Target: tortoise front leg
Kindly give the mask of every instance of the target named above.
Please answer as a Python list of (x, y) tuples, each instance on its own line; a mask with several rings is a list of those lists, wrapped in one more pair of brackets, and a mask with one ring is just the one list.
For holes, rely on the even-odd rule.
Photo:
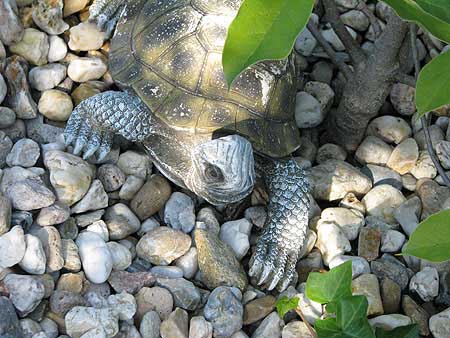
[(309, 183), (304, 171), (294, 159), (282, 161), (274, 161), (265, 165), (265, 177), (269, 192), (268, 217), (262, 234), (258, 241), (256, 250), (251, 258), (249, 275), (256, 278), (259, 285), (264, 285), (270, 290), (276, 287), (281, 291), (285, 289), (292, 280), (300, 251), (305, 242), (308, 226), (308, 214), (310, 201), (308, 195)]
[(152, 119), (150, 111), (140, 98), (126, 92), (108, 91), (93, 96), (81, 102), (72, 113), (67, 125), (64, 134), (66, 145), (74, 144), (74, 153), (78, 155), (84, 151), (84, 158), (87, 158), (97, 152), (100, 160), (107, 155), (111, 148), (113, 136), (118, 134), (133, 142), (142, 142), (152, 131)]

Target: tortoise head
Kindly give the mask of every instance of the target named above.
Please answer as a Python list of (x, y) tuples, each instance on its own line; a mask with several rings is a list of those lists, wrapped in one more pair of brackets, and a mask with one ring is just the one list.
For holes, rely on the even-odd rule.
[(192, 164), (190, 176), (184, 181), (188, 188), (214, 205), (219, 205), (231, 203), (239, 201), (251, 193), (255, 180), (255, 173), (253, 151), (251, 143), (246, 139), (238, 135), (231, 135), (215, 139), (196, 145), (192, 152)]

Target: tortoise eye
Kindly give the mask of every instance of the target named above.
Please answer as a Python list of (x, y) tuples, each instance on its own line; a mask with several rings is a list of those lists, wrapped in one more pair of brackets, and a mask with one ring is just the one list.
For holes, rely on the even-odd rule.
[(221, 182), (225, 179), (224, 178), (223, 174), (220, 168), (212, 164), (207, 164), (205, 170), (205, 175), (208, 180), (217, 182), (217, 181)]

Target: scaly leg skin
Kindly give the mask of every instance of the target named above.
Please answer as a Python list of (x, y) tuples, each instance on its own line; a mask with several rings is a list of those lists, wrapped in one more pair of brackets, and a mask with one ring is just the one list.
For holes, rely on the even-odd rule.
[(90, 21), (96, 22), (98, 27), (101, 31), (106, 30), (106, 38), (110, 37), (113, 31), (122, 11), (126, 4), (126, 0), (94, 0), (94, 1), (89, 10), (90, 13), (89, 20)]
[(309, 196), (308, 198), (309, 183), (304, 171), (294, 159), (282, 161), (275, 161), (265, 167), (265, 178), (269, 192), (269, 198), (268, 215), (263, 232), (258, 242), (256, 250), (251, 258), (249, 275), (258, 279), (258, 285), (262, 285), (269, 290), (277, 288), (280, 292), (287, 288), (293, 277), (300, 250), (305, 242), (308, 226)]
[(88, 158), (96, 152), (99, 159), (103, 159), (107, 155), (111, 148), (113, 136), (118, 134), (133, 142), (140, 142), (152, 132), (151, 113), (145, 104), (136, 96), (126, 92), (112, 91), (107, 91), (91, 97), (81, 102), (72, 113), (65, 130), (64, 135), (66, 145), (72, 144), (76, 155), (84, 152), (83, 158)]

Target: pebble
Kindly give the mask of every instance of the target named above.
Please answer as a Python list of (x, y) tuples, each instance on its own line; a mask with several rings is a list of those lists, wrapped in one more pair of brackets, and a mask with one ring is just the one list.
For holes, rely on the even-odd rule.
[(276, 312), (273, 312), (265, 318), (257, 328), (251, 337), (254, 338), (270, 338), (281, 337), (281, 331), (284, 325), (283, 321)]
[(60, 235), (58, 231), (55, 227), (51, 226), (45, 226), (40, 228), (32, 234), (37, 236), (40, 240), (44, 249), (46, 258), (47, 258), (46, 267), (47, 272), (55, 272), (61, 270), (64, 265), (64, 260), (62, 250), (62, 241)]
[(256, 322), (264, 318), (273, 311), (276, 305), (276, 300), (273, 296), (269, 295), (251, 301), (246, 304), (244, 308), (244, 312), (243, 321), (244, 325), (248, 325)]
[(304, 56), (310, 56), (313, 52), (317, 45), (317, 41), (308, 29), (308, 28), (305, 27), (299, 34), (296, 39), (295, 42), (294, 47), (297, 52)]
[(401, 299), (401, 289), (399, 285), (389, 278), (386, 277), (381, 279), (380, 287), (381, 291), (381, 296), (385, 315), (386, 314), (398, 313)]
[(323, 222), (318, 225), (317, 232), (317, 239), (316, 246), (321, 252), (324, 263), (328, 266), (329, 262), (335, 257), (343, 254), (351, 250), (351, 246), (349, 240), (339, 226), (333, 223), (327, 222)]
[(439, 141), (436, 145), (436, 154), (442, 165), (445, 169), (449, 169), (450, 167), (450, 155), (449, 157), (450, 142), (442, 140), (443, 141)]
[(341, 255), (333, 258), (329, 263), (329, 268), (331, 269), (342, 264), (347, 261), (352, 261), (352, 279), (353, 279), (363, 274), (369, 274), (370, 272), (370, 266), (366, 259), (362, 257), (354, 256)]
[(388, 161), (387, 166), (402, 175), (408, 173), (414, 168), (419, 157), (419, 151), (418, 146), (416, 142), (413, 138), (408, 138), (401, 142), (393, 151)]
[(13, 146), (13, 144), (11, 140), (4, 132), (0, 131), (0, 167), (4, 167), (6, 163), (6, 159), (10, 152)]
[(249, 238), (251, 231), (252, 225), (249, 221), (244, 218), (239, 220), (231, 221), (227, 222), (222, 225), (220, 229), (219, 236), (220, 240), (229, 245), (233, 250), (238, 260), (241, 260), (247, 253), (250, 247)]
[(124, 173), (120, 169), (118, 166), (111, 164), (104, 164), (99, 167), (97, 171), (97, 175), (99, 179), (102, 183), (104, 187), (106, 192), (110, 192), (118, 190), (122, 186), (125, 181), (126, 177)]
[(70, 28), (70, 39), (68, 44), (70, 49), (76, 51), (86, 51), (97, 50), (101, 48), (105, 39), (105, 32), (99, 31), (96, 24), (92, 22), (85, 21), (80, 23), (77, 25)]
[(419, 197), (415, 196), (404, 202), (399, 206), (395, 209), (393, 214), (397, 222), (401, 225), (402, 229), (407, 236), (410, 236), (417, 227), (420, 221), (421, 207), (421, 201)]
[(127, 151), (120, 154), (117, 165), (127, 176), (134, 175), (132, 176), (138, 177), (142, 179), (146, 179), (148, 173), (150, 173), (152, 168), (152, 164), (148, 155), (130, 150)]
[(320, 221), (333, 223), (339, 226), (348, 239), (350, 241), (355, 240), (358, 236), (360, 230), (365, 224), (364, 216), (360, 211), (343, 208), (327, 208), (322, 211)]
[(440, 186), (437, 182), (430, 180), (425, 180), (419, 185), (416, 190), (421, 200), (422, 204), (422, 208), (421, 221), (434, 214), (441, 211), (445, 202), (450, 196), (450, 189), (444, 186)]
[(395, 219), (393, 215), (394, 210), (404, 202), (407, 200), (400, 191), (390, 185), (384, 184), (375, 187), (365, 195), (362, 201), (365, 206), (368, 215), (378, 217), (382, 220), (390, 224), (395, 223)]
[(323, 163), (329, 160), (338, 160), (343, 161), (346, 159), (347, 155), (346, 151), (341, 147), (335, 144), (329, 143), (327, 143), (323, 145), (317, 150), (316, 161), (318, 164)]
[(161, 338), (188, 338), (188, 316), (187, 312), (177, 307), (169, 316), (167, 319), (162, 322), (160, 328), (160, 332)]
[(311, 193), (316, 200), (336, 201), (343, 198), (347, 193), (352, 192), (358, 195), (364, 195), (371, 189), (372, 184), (369, 178), (361, 173), (358, 169), (347, 163), (339, 160), (329, 160), (312, 168), (310, 176), (311, 185), (312, 185)]
[(38, 104), (38, 108), (39, 112), (47, 118), (53, 121), (63, 121), (63, 122), (68, 120), (73, 109), (73, 104), (70, 96), (66, 93), (59, 90), (51, 89), (43, 92)]
[(6, 159), (6, 162), (10, 167), (19, 166), (27, 168), (35, 165), (40, 156), (40, 149), (38, 144), (34, 140), (24, 138), (16, 142), (12, 148)]
[(4, 278), (4, 282), (9, 292), (9, 297), (20, 316), (23, 317), (32, 312), (39, 304), (44, 297), (45, 293), (44, 283), (32, 276), (13, 274), (9, 274)]
[[(330, 29), (323, 29), (321, 30), (321, 34), (325, 40), (329, 43), (330, 43), (334, 50), (339, 52), (343, 52), (345, 51), (345, 47), (344, 45), (332, 28), (328, 28)], [(357, 34), (354, 30), (349, 27), (346, 27), (348, 31), (353, 38), (354, 39), (356, 38)]]
[(68, 76), (75, 82), (86, 82), (92, 80), (97, 80), (101, 78), (105, 74), (107, 70), (107, 65), (99, 58), (84, 57), (80, 57), (75, 59), (71, 61), (68, 67), (67, 72)]
[(7, 86), (5, 81), (2, 75), (0, 73), (0, 104), (2, 103), (6, 96), (7, 92)]
[(376, 275), (370, 274), (363, 274), (358, 277), (352, 281), (352, 295), (362, 295), (366, 297), (368, 301), (368, 308), (367, 315), (370, 316), (380, 315), (384, 314), (384, 311), (380, 291), (379, 283)]
[(381, 139), (375, 136), (367, 136), (362, 142), (356, 150), (355, 157), (359, 163), (363, 164), (386, 165), (393, 151), (392, 145), (391, 146)]
[(437, 170), (428, 152), (423, 150), (419, 152), (419, 157), (414, 167), (410, 172), (416, 179), (428, 178), (432, 179), (436, 177), (437, 173)]
[(372, 136), (376, 136), (388, 143), (392, 143), (399, 144), (404, 140), (411, 136), (412, 132), (411, 128), (407, 122), (402, 118), (386, 115), (373, 119), (369, 124), (367, 129), (366, 134)]
[(16, 120), (16, 116), (15, 112), (11, 109), (7, 107), (0, 107), (0, 129), (9, 127), (13, 125)]
[(160, 210), (161, 210), (171, 195), (171, 187), (165, 178), (160, 175), (152, 175), (146, 182), (131, 201), (130, 206), (134, 213), (138, 216), (140, 220), (144, 220), (152, 216)]
[(128, 268), (130, 266), (132, 262), (132, 258), (131, 253), (128, 248), (116, 242), (111, 241), (111, 242), (106, 243), (111, 255), (112, 261), (113, 267), (112, 265), (113, 270), (124, 270)]
[(19, 226), (15, 226), (10, 229), (10, 231), (0, 236), (0, 252), (3, 252), (0, 256), (0, 268), (6, 268), (11, 267), (18, 263), (23, 259), (26, 249), (26, 244), (23, 229)]
[(243, 325), (243, 316), (244, 310), (240, 300), (237, 296), (233, 288), (223, 286), (219, 286), (212, 291), (204, 308), (204, 315), (206, 320), (212, 324), (214, 331), (214, 337), (229, 337), (240, 330)]
[(190, 323), (189, 334), (189, 338), (212, 338), (213, 331), (212, 324), (205, 320), (205, 318), (201, 316), (196, 316), (191, 318)]
[(132, 273), (125, 271), (112, 271), (108, 279), (108, 281), (112, 288), (118, 293), (124, 292), (132, 294), (136, 293), (145, 286), (153, 285), (155, 278), (151, 273), (147, 272), (138, 272)]
[(138, 232), (138, 236), (141, 237), (144, 235), (148, 232), (156, 228), (161, 226), (158, 220), (157, 220), (153, 217), (151, 217), (146, 220), (142, 222), (141, 226)]
[(50, 35), (49, 37), (49, 41), (48, 62), (50, 63), (57, 62), (63, 60), (66, 56), (68, 51), (67, 46), (65, 42), (61, 37), (54, 35)]
[(432, 301), (439, 293), (439, 277), (438, 272), (435, 268), (429, 267), (425, 267), (413, 276), (410, 281), (409, 285), (410, 291), (415, 291), (424, 302)]
[(406, 238), (404, 234), (398, 231), (394, 230), (387, 230), (382, 232), (381, 243), (381, 249), (380, 247), (381, 252), (387, 252), (391, 253), (400, 251), (404, 243)]
[(182, 256), (188, 251), (191, 245), (191, 238), (181, 231), (172, 229), (168, 227), (158, 227), (153, 230), (145, 234), (139, 241), (136, 247), (137, 255), (153, 264), (160, 265), (169, 265), (174, 260)]
[(78, 229), (75, 218), (71, 217), (69, 217), (64, 223), (56, 225), (61, 235), (62, 239), (72, 239), (72, 240), (76, 239), (76, 238), (78, 234)]
[(192, 231), (195, 225), (195, 220), (196, 220), (193, 200), (187, 195), (180, 192), (174, 192), (166, 203), (164, 211), (164, 222), (169, 226), (177, 230), (181, 230), (186, 233), (188, 233)]
[(198, 270), (198, 255), (197, 250), (195, 247), (191, 247), (188, 252), (179, 258), (175, 260), (175, 265), (180, 268), (183, 272), (183, 274), (184, 278), (189, 279), (193, 278), (197, 272)]
[(283, 328), (281, 335), (282, 338), (296, 338), (300, 337), (305, 338), (314, 338), (311, 334), (311, 333), (305, 323), (301, 321), (300, 321), (295, 320), (290, 322), (286, 325)]
[(430, 333), (428, 326), (429, 314), (421, 307), (410, 297), (408, 295), (404, 295), (402, 299), (402, 307), (404, 314), (410, 317), (413, 323), (417, 323), (419, 327), (419, 331), (420, 335), (424, 336), (428, 336)]
[(65, 315), (65, 324), (67, 333), (70, 337), (79, 338), (88, 331), (102, 327), (107, 337), (113, 337), (119, 332), (119, 328), (117, 315), (113, 309), (109, 308), (97, 308), (91, 307), (75, 306)]
[(35, 89), (39, 91), (44, 91), (56, 87), (66, 76), (67, 71), (65, 66), (61, 64), (57, 63), (51, 63), (43, 66), (35, 67), (29, 72), (29, 78), (30, 86)]
[(319, 101), (312, 95), (308, 93), (304, 92), (298, 92), (296, 96), (295, 118), (296, 122), (298, 128), (312, 128), (317, 126), (323, 121), (325, 117), (325, 113), (321, 110), (321, 106)]
[(86, 230), (92, 232), (96, 233), (106, 242), (110, 241), (109, 240), (109, 234), (108, 229), (106, 223), (102, 220), (98, 220), (100, 221), (96, 221), (87, 227)]
[(173, 297), (175, 306), (186, 310), (191, 311), (195, 310), (200, 305), (201, 297), (199, 290), (195, 287), (193, 283), (183, 278), (177, 278), (173, 279), (165, 278), (157, 278), (156, 285), (164, 288), (170, 291)]
[(144, 181), (142, 178), (135, 176), (131, 175), (129, 176), (128, 176), (120, 189), (119, 194), (119, 198), (123, 200), (132, 200), (136, 193), (140, 190), (144, 183)]
[(68, 270), (69, 271), (73, 271), (75, 272), (80, 270), (81, 268), (81, 260), (79, 255), (78, 248), (74, 241), (70, 239), (62, 239), (62, 254), (64, 261), (64, 268)]
[(47, 59), (49, 48), (49, 44), (48, 37), (45, 33), (33, 28), (26, 28), (22, 39), (20, 42), (13, 44), (9, 46), (10, 52), (21, 56), (29, 62), (35, 65), (40, 66), (46, 64), (48, 60)]
[(57, 338), (59, 333), (57, 324), (52, 320), (48, 318), (45, 318), (39, 323), (48, 338)]
[[(444, 133), (439, 126), (437, 126), (433, 124), (433, 125), (429, 126), (429, 130), (431, 142), (434, 150), (436, 150), (438, 144), (445, 139), (445, 137)], [(419, 146), (419, 150), (427, 150), (427, 148), (424, 131), (420, 129), (420, 131), (414, 134), (414, 138)]]
[[(149, 311), (144, 315), (142, 319), (139, 327), (139, 331), (142, 336), (142, 338), (159, 338), (159, 336), (161, 321), (157, 312), (153, 311)], [(192, 319), (191, 321), (191, 328), (192, 326)]]
[(29, 337), (32, 338), (35, 334), (39, 333), (42, 329), (39, 323), (29, 318), (25, 318), (20, 320), (20, 326), (22, 330), (22, 334), (27, 338)]
[(15, 43), (19, 42), (22, 38), (24, 33), (23, 26), (20, 19), (18, 15), (18, 11), (16, 1), (12, 0), (5, 0), (0, 3), (0, 16), (2, 17), (2, 21), (0, 23), (0, 40), (4, 44), (8, 46)]
[(0, 235), (2, 235), (8, 232), (10, 228), (11, 225), (12, 207), (11, 203), (9, 199), (5, 197), (0, 195)]
[(217, 235), (206, 230), (198, 228), (194, 232), (194, 237), (198, 255), (198, 264), (203, 283), (211, 290), (223, 285), (232, 286), (244, 290), (247, 285), (247, 277), (241, 265), (235, 256), (231, 248), (217, 237)]
[(50, 181), (56, 193), (58, 200), (70, 206), (79, 201), (85, 195), (89, 188), (93, 177), (93, 169), (87, 162), (76, 156), (57, 150), (52, 150), (45, 153), (44, 163), (46, 167), (50, 172)]
[(6, 298), (7, 297), (0, 296), (0, 318), (2, 319), (0, 322), (0, 336), (7, 338), (11, 338), (20, 337), (23, 333), (16, 313), (12, 303), (10, 299)]
[(89, 0), (65, 0), (64, 3), (64, 7), (63, 16), (66, 17), (79, 12), (85, 8), (89, 3)]
[(22, 259), (19, 263), (19, 266), (25, 271), (31, 274), (41, 274), (45, 273), (46, 267), (46, 257), (44, 249), (41, 242), (39, 238), (30, 234), (26, 234), (25, 237), (26, 248), (25, 253)]
[(176, 266), (153, 266), (150, 271), (155, 277), (162, 278), (170, 278), (168, 279), (182, 278), (183, 276), (183, 270)]
[(87, 211), (91, 211), (101, 209), (108, 207), (108, 196), (100, 180), (95, 179), (82, 199), (74, 205), (71, 209), (71, 213), (82, 213)]
[(79, 249), (79, 253), (86, 277), (92, 282), (97, 284), (105, 282), (108, 278), (111, 272), (113, 265), (112, 257), (107, 245), (99, 235), (91, 232), (83, 232), (77, 237), (76, 243)]
[(391, 169), (381, 166), (369, 164), (361, 169), (361, 172), (369, 177), (372, 181), (374, 186), (383, 185), (381, 184), (386, 184), (390, 185), (399, 190), (403, 189), (403, 184), (402, 177), (395, 171)]
[(316, 81), (318, 81), (330, 84), (332, 80), (333, 76), (333, 66), (331, 63), (324, 61), (319, 61), (315, 63), (314, 63), (312, 72), (311, 73), (311, 78)]
[(445, 310), (439, 313), (432, 316), (431, 317), (429, 321), (429, 327), (431, 332), (435, 338), (446, 338), (450, 336), (450, 307)]
[(409, 276), (407, 268), (400, 263), (401, 262), (396, 263), (391, 260), (386, 259), (382, 258), (371, 262), (371, 269), (372, 273), (376, 275), (380, 279), (389, 278), (400, 286), (401, 290), (404, 290), (408, 285), (409, 280)]
[(365, 227), (360, 232), (358, 243), (358, 256), (365, 258), (366, 260), (370, 262), (378, 258), (380, 244), (381, 242), (381, 234), (378, 230), (373, 228)]
[(345, 25), (362, 32), (366, 30), (369, 26), (370, 22), (366, 15), (361, 11), (357, 10), (351, 10), (342, 14), (340, 17), (342, 21)]
[(58, 35), (69, 29), (69, 25), (63, 21), (62, 17), (63, 15), (63, 0), (42, 0), (33, 3), (32, 11), (32, 15), (34, 23), (41, 29), (47, 33), (51, 35)]
[(392, 86), (390, 94), (390, 99), (392, 104), (396, 111), (402, 115), (409, 116), (413, 115), (416, 111), (415, 98), (415, 88), (401, 83), (397, 83)]
[(260, 206), (255, 206), (249, 208), (245, 210), (244, 217), (248, 220), (255, 226), (261, 229), (264, 225), (266, 221), (267, 217), (267, 213), (264, 207)]
[(394, 329), (398, 327), (410, 325), (412, 323), (410, 318), (407, 316), (399, 314), (389, 314), (387, 315), (383, 315), (369, 319), (369, 322), (371, 326), (375, 328), (379, 327), (389, 331)]
[(149, 288), (144, 286), (136, 295), (135, 297), (137, 305), (136, 317), (135, 319), (138, 324), (142, 319), (145, 314), (150, 311), (154, 311), (158, 313), (159, 317), (163, 320), (167, 319), (172, 311), (174, 303), (173, 298), (170, 292), (163, 288), (159, 287), (155, 287)]
[(46, 207), (41, 209), (37, 218), (36, 223), (41, 226), (48, 226), (53, 225), (60, 224), (66, 221), (70, 216), (70, 212), (69, 208), (65, 205), (56, 201), (52, 206)]
[[(111, 295), (107, 298), (108, 306), (112, 308), (115, 313), (117, 313), (119, 320), (124, 321), (128, 321), (132, 320), (137, 310), (137, 306), (135, 298), (131, 294), (123, 293)], [(109, 292), (109, 286), (108, 288)]]

